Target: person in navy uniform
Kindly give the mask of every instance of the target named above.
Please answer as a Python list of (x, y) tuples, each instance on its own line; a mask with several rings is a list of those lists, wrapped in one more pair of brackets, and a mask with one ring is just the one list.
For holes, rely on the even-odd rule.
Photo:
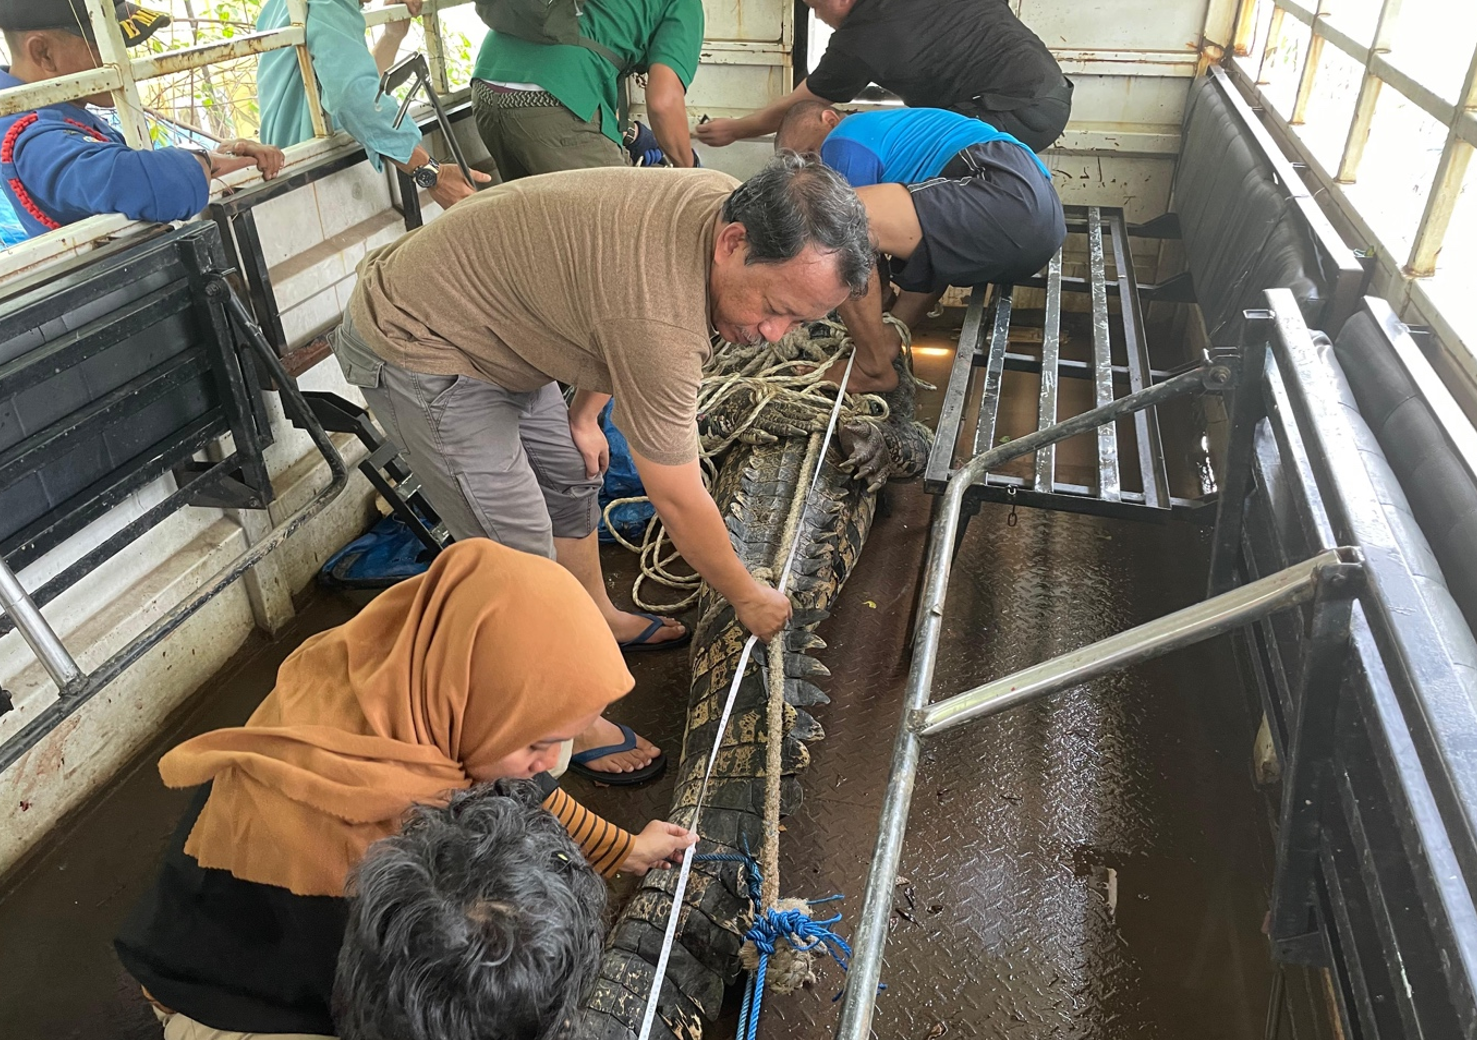
[[(76, 101), (59, 103), (0, 117), (0, 187), (28, 235), (35, 236), (97, 214), (119, 213), (134, 219), (160, 222), (187, 219), (202, 211), (208, 202), (211, 179), (254, 164), (269, 179), (284, 166), (282, 150), (247, 140), (225, 141), (215, 153), (176, 148), (132, 150), (118, 132), (84, 106), (112, 107), (111, 95), (104, 93)], [(0, 70), (0, 91), (97, 68), (101, 62), (83, 0), (0, 0), (0, 23), (13, 64)], [(114, 8), (126, 43), (137, 46), (170, 21), (169, 16), (120, 2)]]

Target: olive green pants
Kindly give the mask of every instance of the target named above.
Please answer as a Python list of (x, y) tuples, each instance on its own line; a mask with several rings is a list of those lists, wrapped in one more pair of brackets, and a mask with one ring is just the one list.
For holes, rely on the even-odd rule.
[(496, 164), (503, 182), (555, 171), (628, 165), (624, 150), (601, 132), (599, 110), (591, 121), (581, 120), (565, 107), (506, 108), (491, 104), (474, 92), (473, 107), (479, 134)]

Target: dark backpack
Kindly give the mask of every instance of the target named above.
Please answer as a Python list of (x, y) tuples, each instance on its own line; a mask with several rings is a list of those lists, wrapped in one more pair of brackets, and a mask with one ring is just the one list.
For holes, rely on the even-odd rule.
[(494, 31), (535, 43), (581, 46), (595, 53), (614, 65), (623, 77), (629, 74), (624, 62), (611, 49), (580, 34), (579, 19), (582, 12), (581, 0), (476, 0), (475, 9), (482, 21)]
[(627, 77), (639, 70), (627, 66), (614, 51), (580, 33), (579, 18), (582, 12), (582, 0), (475, 0), (475, 10), (482, 21), (494, 31), (538, 44), (559, 44), (580, 46), (600, 56), (617, 69), (618, 125), (623, 133), (629, 123)]

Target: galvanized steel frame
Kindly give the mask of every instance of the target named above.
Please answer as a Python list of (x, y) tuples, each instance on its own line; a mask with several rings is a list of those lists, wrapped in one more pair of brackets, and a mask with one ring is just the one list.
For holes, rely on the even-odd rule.
[(983, 451), (950, 475), (931, 528), (913, 655), (878, 831), (837, 1030), (838, 1040), (868, 1040), (871, 1030), (896, 877), (924, 738), (959, 724), (1054, 693), (1091, 678), (1221, 634), (1254, 619), (1306, 603), (1349, 599), (1360, 562), (1357, 550), (1332, 549), (1275, 574), (1130, 631), (936, 703), (931, 697), (946, 596), (966, 498), (971, 487), (986, 473), (1012, 459), (1179, 397), (1206, 389), (1221, 392), (1229, 388), (1235, 370), (1221, 361), (1208, 359), (1198, 367), (1050, 427)]
[[(838, 1027), (837, 1040), (867, 1040), (871, 1033), (894, 890), (924, 738), (1230, 630), (1242, 640), (1270, 720), (1284, 772), (1269, 937), (1277, 958), (1331, 969), (1343, 1034), (1381, 1038), (1470, 1034), (1477, 1025), (1477, 769), (1462, 754), (1477, 730), (1477, 675), (1455, 666), (1452, 647), (1471, 643), (1472, 633), (1428, 601), (1423, 578), (1408, 567), (1345, 414), (1327, 349), (1317, 346), (1289, 289), (1268, 290), (1266, 310), (1249, 312), (1243, 349), (1213, 357), (1200, 368), (1048, 430), (984, 451), (952, 475), (932, 525), (910, 673)], [(1207, 601), (942, 701), (931, 700), (948, 584), (966, 492), (978, 475), (1008, 459), (1156, 402), (1171, 385), (1198, 379), (1235, 396)], [(1309, 556), (1289, 563), (1278, 546), (1263, 574), (1251, 546), (1266, 533), (1247, 527), (1253, 480), (1263, 493), (1274, 477), (1259, 467), (1257, 437), (1269, 428), (1294, 498), (1292, 507)], [(1415, 361), (1386, 304), (1370, 300), (1365, 306), (1404, 358)], [(1279, 1031), (1275, 994), (1268, 1018), (1268, 1038)], [(1438, 416), (1455, 411), (1454, 402), (1436, 401)], [(1373, 750), (1348, 744), (1350, 729)]]
[[(1069, 286), (1091, 294), (1093, 345), (1091, 360), (1083, 364), (1060, 357), (1061, 294), (1068, 286), (1062, 275), (1062, 250), (1055, 254), (1040, 285), (1046, 294), (1042, 357), (1009, 351), (1009, 335), (1016, 285), (988, 286), (990, 302), (986, 307), (987, 286), (977, 286), (971, 293), (925, 476), (926, 490), (941, 495), (960, 471), (952, 463), (961, 445), (967, 402), (977, 384), (981, 404), (968, 455), (974, 458), (995, 444), (996, 418), (1005, 370), (1025, 371), (1039, 374), (1038, 430), (1052, 429), (1057, 420), (1060, 379), (1083, 378), (1092, 380), (1095, 408), (1114, 402), (1120, 380), (1133, 395), (1169, 374), (1151, 369), (1142, 303), (1129, 244), (1130, 231), (1121, 208), (1067, 206), (1069, 229), (1086, 233), (1089, 247), (1089, 277), (1086, 284)], [(1142, 491), (1122, 490), (1116, 427), (1097, 427), (1097, 484), (1089, 487), (1057, 480), (1054, 441), (1047, 441), (1036, 455), (1034, 477), (1028, 480), (984, 469), (971, 485), (964, 504), (966, 520), (984, 499), (1119, 516), (1165, 514), (1173, 506), (1190, 509), (1198, 503), (1171, 497), (1157, 415), (1152, 409), (1133, 412)], [(1126, 364), (1116, 365), (1113, 360), (1108, 296), (1118, 297)], [(1114, 271), (1112, 283), (1107, 279), (1107, 259), (1111, 254)]]

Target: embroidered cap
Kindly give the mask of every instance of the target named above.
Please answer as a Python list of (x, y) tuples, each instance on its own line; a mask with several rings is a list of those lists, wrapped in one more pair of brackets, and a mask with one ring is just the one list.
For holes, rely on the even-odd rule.
[[(9, 31), (62, 30), (93, 39), (93, 32), (84, 0), (0, 0), (0, 29)], [(172, 21), (167, 14), (142, 8), (131, 3), (114, 3), (114, 9), (126, 46), (133, 46), (143, 42)]]

